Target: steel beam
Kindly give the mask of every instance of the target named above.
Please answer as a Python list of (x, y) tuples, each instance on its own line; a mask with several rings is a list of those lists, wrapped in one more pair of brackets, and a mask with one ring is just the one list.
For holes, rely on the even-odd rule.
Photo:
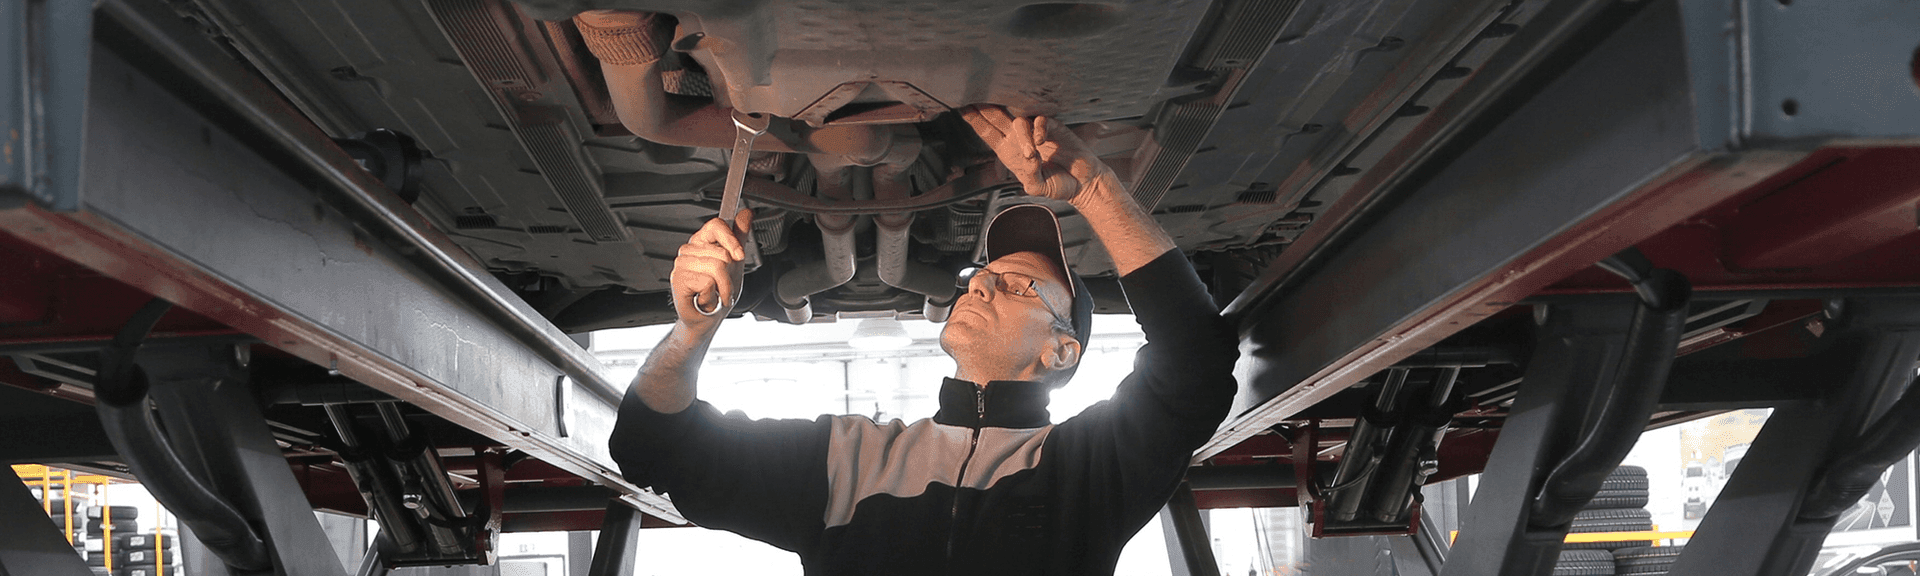
[[(1906, 68), (1917, 32), (1895, 28), (1916, 6), (1892, 1), (1818, 8), (1847, 15), (1829, 21), (1857, 21), (1875, 44), (1856, 62), (1839, 49), (1821, 48), (1817, 60), (1786, 53), (1789, 38), (1811, 37), (1828, 24), (1796, 24), (1770, 3), (1702, 3), (1661, 0), (1647, 3), (1527, 101), (1418, 183), (1367, 214), (1365, 227), (1345, 231), (1314, 256), (1314, 263), (1273, 271), (1229, 305), (1245, 334), (1235, 414), (1196, 457), (1207, 458), (1583, 268), (1653, 235), (1778, 173), (1822, 146), (1920, 144), (1920, 95), (1897, 72)], [(1795, 85), (1821, 100), (1821, 114), (1776, 118), (1776, 108), (1753, 105), (1754, 98), (1775, 93)], [(1753, 15), (1729, 11), (1770, 12), (1749, 22), (1777, 32), (1763, 49), (1728, 40), (1727, 29)], [(1850, 93), (1818, 88), (1792, 78), (1796, 71), (1857, 88)], [(1758, 84), (1745, 82), (1751, 74), (1773, 78)], [(1845, 74), (1886, 79), (1864, 83)]]
[(68, 576), (90, 576), (92, 572), (63, 535), (61, 528), (46, 512), (27, 486), (10, 467), (0, 466), (0, 574)]
[(1636, 302), (1611, 302), (1595, 305), (1550, 307), (1517, 397), (1490, 456), (1478, 490), (1464, 516), (1459, 537), (1448, 552), (1442, 575), (1527, 576), (1547, 574), (1556, 560), (1568, 527), (1533, 528), (1530, 523), (1534, 498), (1547, 474), (1578, 438), (1591, 401), (1602, 392), (1599, 385), (1612, 379), (1608, 372), (1624, 354)]
[[(322, 191), (342, 182), (374, 182), (324, 137), (296, 151), (261, 145), (263, 126), (232, 124), (241, 115), (207, 114), (146, 75), (176, 73), (166, 81), (181, 91), (218, 78), (250, 78), (225, 55), (163, 7), (109, 2), (112, 23), (132, 31), (115, 42), (155, 44), (150, 50), (130, 50), (131, 57), (150, 59), (138, 68), (114, 50), (94, 50), (85, 155), (88, 168), (78, 212), (59, 213), (31, 204), (0, 208), (0, 227), (12, 236), (260, 338), (268, 344), (345, 375), (567, 471), (618, 490), (629, 503), (670, 522), (684, 522), (665, 499), (623, 481), (606, 449), (620, 389), (607, 380), (603, 367), (547, 323), (522, 330), (443, 281), (450, 272), (432, 270), (417, 256), (429, 252), (448, 256), (436, 262), (497, 291), (495, 303), (536, 317), (474, 262), (437, 251), (453, 244), (425, 225), (407, 231), (417, 242), (397, 250), (366, 230), (384, 230), (396, 221), (348, 218), (371, 210)], [(255, 80), (252, 86), (225, 84), (204, 89), (227, 98), (272, 98), (271, 90)], [(335, 166), (335, 172), (311, 179), (299, 169), (320, 164)], [(286, 103), (277, 101), (282, 124), (301, 118)], [(306, 124), (307, 133), (274, 135), (276, 145), (319, 132)], [(196, 103), (219, 108), (219, 99), (201, 98)], [(287, 164), (287, 156), (322, 160)], [(577, 389), (577, 393), (556, 394), (556, 386)]]
[(1175, 492), (1161, 512), (1161, 518), (1169, 527), (1174, 538), (1168, 542), (1169, 549), (1177, 553), (1172, 555), (1173, 573), (1188, 576), (1220, 576), (1219, 567), (1212, 548), (1207, 526), (1196, 503), (1192, 491), (1184, 482)]
[(387, 556), (387, 550), (391, 550), (392, 546), (387, 536), (383, 534), (379, 536), (369, 545), (354, 573), (355, 576), (386, 576), (393, 568)]
[(1831, 337), (1838, 339), (1823, 356), (1828, 370), (1816, 377), (1830, 383), (1822, 400), (1776, 408), (1669, 574), (1743, 576), (1807, 573), (1837, 518), (1803, 519), (1801, 508), (1820, 474), (1829, 469), (1835, 454), (1846, 452), (1914, 381), (1916, 362), (1920, 360), (1920, 299), (1885, 298), (1845, 301), (1843, 327)]
[(628, 576), (633, 575), (637, 559), (638, 533), (641, 526), (641, 518), (638, 512), (622, 503), (614, 502), (607, 505), (603, 523), (590, 565), (587, 571), (588, 576)]

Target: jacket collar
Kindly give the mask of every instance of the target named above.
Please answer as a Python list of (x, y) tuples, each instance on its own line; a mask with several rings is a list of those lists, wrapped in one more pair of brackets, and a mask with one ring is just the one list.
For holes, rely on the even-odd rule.
[(936, 423), (968, 427), (1035, 428), (1052, 423), (1047, 408), (1050, 389), (1039, 382), (1025, 381), (993, 381), (983, 387), (968, 381), (951, 378), (945, 378), (939, 394), (940, 409), (933, 418)]

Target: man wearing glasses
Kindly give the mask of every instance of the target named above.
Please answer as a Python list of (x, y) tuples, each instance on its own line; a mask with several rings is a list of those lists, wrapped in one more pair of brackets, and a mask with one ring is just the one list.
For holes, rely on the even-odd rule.
[(965, 288), (941, 333), (942, 346), (957, 362), (957, 373), (940, 386), (938, 414), (922, 421), (877, 423), (863, 416), (825, 416), (812, 420), (755, 420), (724, 414), (695, 398), (695, 375), (721, 317), (692, 311), (730, 305), (738, 294), (744, 253), (735, 235), (751, 229), (748, 211), (732, 224), (713, 219), (680, 250), (671, 279), (679, 321), (643, 366), (621, 407), (609, 449), (629, 481), (669, 494), (681, 513), (698, 525), (735, 532), (799, 554), (808, 574), (1112, 574), (1123, 545), (1154, 515), (1181, 481), (1192, 452), (1210, 437), (1228, 410), (1237, 387), (1231, 375), (1238, 341), (1180, 250), (1073, 133), (1047, 118), (1017, 118), (996, 107), (974, 107), (961, 113), (1031, 195), (1070, 202), (1106, 247), (1148, 342), (1113, 397), (1056, 426), (1050, 423), (1047, 392), (1065, 384), (1077, 368), (1090, 328), (1093, 300), (1068, 266), (1054, 213), (1039, 204), (1017, 205), (995, 216), (985, 234), (987, 265), (962, 275)]

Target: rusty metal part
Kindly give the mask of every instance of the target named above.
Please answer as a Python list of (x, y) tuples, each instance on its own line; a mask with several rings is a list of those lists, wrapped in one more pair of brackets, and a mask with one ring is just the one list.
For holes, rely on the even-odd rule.
[(988, 166), (969, 170), (948, 182), (918, 195), (897, 197), (877, 198), (869, 201), (853, 202), (805, 195), (786, 185), (768, 180), (748, 178), (742, 195), (758, 204), (798, 212), (820, 215), (850, 216), (908, 213), (944, 207), (971, 199), (1018, 183), (997, 166)]
[[(876, 260), (878, 277), (887, 285), (926, 296), (923, 306), (923, 314), (929, 321), (940, 322), (945, 320), (955, 299), (956, 289), (953, 275), (934, 266), (910, 259), (911, 229), (915, 216), (911, 209), (898, 212), (877, 215), (874, 219), (876, 231)], [(875, 167), (872, 180), (874, 200), (899, 202), (911, 198), (914, 187), (909, 171), (920, 158), (894, 153), (886, 162)]]
[[(672, 36), (668, 18), (654, 13), (598, 10), (579, 14), (574, 20), (589, 50), (600, 60), (611, 98), (622, 124), (636, 136), (662, 144), (714, 148), (730, 148), (733, 137), (732, 111), (713, 102), (672, 96), (665, 91), (660, 60), (668, 53), (668, 43)], [(771, 123), (767, 140), (759, 148), (770, 151), (838, 154), (864, 161), (884, 156), (893, 144), (892, 131), (880, 126), (838, 126), (815, 129), (781, 120)]]
[[(776, 301), (786, 312), (785, 322), (802, 325), (811, 319), (811, 303), (807, 297), (845, 284), (852, 279), (856, 271), (855, 231), (856, 217), (849, 215), (819, 214), (814, 220), (821, 233), (823, 259), (801, 264), (783, 274), (776, 282), (774, 293)], [(821, 197), (830, 201), (850, 201), (871, 198), (870, 167), (848, 166), (843, 157), (828, 155), (811, 156), (816, 169), (816, 186)]]
[(892, 124), (926, 122), (947, 111), (948, 107), (910, 84), (896, 81), (845, 82), (793, 116), (794, 120), (802, 121), (812, 126), (872, 124)]
[[(1149, 111), (1171, 73), (1181, 64), (1183, 49), (1205, 25), (1215, 3), (1196, 0), (1118, 0), (1094, 3), (1021, 0), (977, 0), (966, 2), (902, 2), (891, 0), (804, 1), (683, 0), (669, 3), (610, 0), (522, 0), (519, 6), (537, 19), (560, 19), (598, 8), (631, 9), (643, 6), (682, 16), (675, 46), (700, 64), (713, 79), (716, 99), (746, 109), (791, 118), (847, 83), (888, 82), (906, 83), (947, 107), (994, 102), (1024, 115), (1051, 115), (1069, 123), (1139, 116)], [(835, 109), (835, 115), (854, 116), (908, 102), (872, 94), (852, 99), (853, 109)]]

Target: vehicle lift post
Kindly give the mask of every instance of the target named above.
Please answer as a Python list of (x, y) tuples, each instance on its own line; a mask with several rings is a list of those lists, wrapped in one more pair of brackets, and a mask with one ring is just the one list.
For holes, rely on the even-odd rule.
[(1531, 576), (1550, 572), (1576, 512), (1597, 493), (1606, 474), (1618, 466), (1645, 427), (1663, 389), (1685, 323), (1689, 291), (1683, 278), (1669, 271), (1653, 269), (1637, 251), (1629, 250), (1601, 264), (1627, 278), (1639, 288), (1640, 300), (1604, 297), (1536, 308), (1536, 316), (1544, 314), (1520, 390), (1490, 456), (1477, 493), (1465, 515), (1458, 542), (1448, 553), (1442, 575)]
[(61, 527), (54, 522), (18, 475), (9, 466), (0, 468), (0, 541), (8, 544), (0, 547), (0, 574), (23, 574), (65, 576), (88, 576), (92, 574), (85, 562), (74, 552), (73, 545), (62, 534)]
[[(1877, 298), (1840, 300), (1835, 321), (1838, 341), (1824, 354), (1808, 359), (1824, 382), (1811, 383), (1823, 393), (1817, 398), (1777, 406), (1669, 573), (1676, 575), (1750, 576), (1807, 573), (1841, 512), (1859, 500), (1878, 475), (1897, 459), (1913, 451), (1919, 439), (1913, 423), (1920, 414), (1920, 391), (1912, 388), (1920, 355), (1920, 298)], [(1868, 480), (1847, 483), (1849, 476)]]

